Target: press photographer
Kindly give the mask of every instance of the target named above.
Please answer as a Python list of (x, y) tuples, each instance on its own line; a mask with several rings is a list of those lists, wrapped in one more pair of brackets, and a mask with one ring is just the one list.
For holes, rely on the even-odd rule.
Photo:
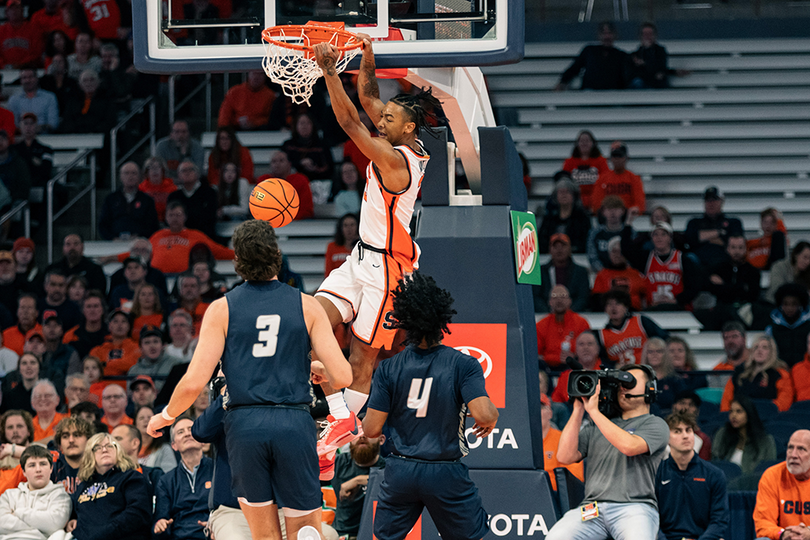
[[(616, 540), (655, 540), (659, 526), (659, 517), (654, 487), (656, 468), (663, 458), (669, 435), (667, 424), (660, 418), (650, 415), (650, 404), (655, 400), (656, 382), (654, 373), (648, 366), (629, 364), (621, 367), (620, 371), (632, 376), (635, 381), (631, 389), (617, 384), (615, 405), (621, 413), (611, 420), (599, 408), (602, 381), (598, 379), (592, 395), (586, 398), (574, 398), (573, 414), (563, 430), (558, 447), (557, 458), (560, 463), (567, 464), (578, 462), (589, 456), (584, 499), (580, 507), (568, 511), (548, 533), (546, 540), (568, 540), (572, 538), (592, 540), (612, 538)], [(585, 411), (593, 421), (580, 431)]]

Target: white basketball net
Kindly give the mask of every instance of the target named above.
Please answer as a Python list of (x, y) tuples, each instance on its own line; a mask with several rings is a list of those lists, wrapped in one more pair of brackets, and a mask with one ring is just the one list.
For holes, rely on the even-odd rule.
[[(263, 61), (263, 68), (269, 78), (282, 87), (284, 94), (291, 98), (295, 104), (306, 103), (310, 105), (309, 100), (313, 93), (313, 87), (315, 83), (323, 74), (313, 55), (308, 51), (284, 47), (272, 42), (265, 41), (266, 56)], [(282, 29), (279, 35), (273, 38), (278, 41), (297, 45), (310, 46), (310, 40), (303, 29), (295, 29), (295, 35), (286, 35)], [(342, 73), (350, 61), (361, 51), (359, 47), (341, 51), (335, 66), (337, 73)], [(328, 43), (338, 47), (339, 35), (335, 34)]]

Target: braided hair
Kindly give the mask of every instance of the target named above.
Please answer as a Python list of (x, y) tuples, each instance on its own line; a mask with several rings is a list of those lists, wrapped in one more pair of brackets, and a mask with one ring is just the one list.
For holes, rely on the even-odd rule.
[(441, 102), (432, 93), (432, 87), (426, 90), (421, 88), (419, 93), (414, 95), (402, 93), (389, 100), (403, 108), (408, 118), (408, 120), (416, 124), (416, 135), (423, 129), (435, 136), (436, 131), (430, 123), (430, 119), (437, 120), (437, 116), (435, 111), (441, 110)]
[(403, 343), (419, 345), (424, 340), (430, 345), (438, 343), (442, 339), (443, 333), (450, 333), (448, 325), (456, 311), (452, 309), (453, 299), (449, 292), (438, 287), (433, 278), (416, 271), (411, 276), (401, 279), (394, 292), (393, 307), (394, 327), (404, 329), (407, 335)]

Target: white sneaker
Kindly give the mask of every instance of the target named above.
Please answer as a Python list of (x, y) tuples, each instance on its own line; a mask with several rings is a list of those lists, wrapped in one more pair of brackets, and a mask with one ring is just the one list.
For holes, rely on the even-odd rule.
[(321, 540), (321, 536), (317, 529), (311, 526), (305, 526), (300, 529), (297, 536), (297, 540)]

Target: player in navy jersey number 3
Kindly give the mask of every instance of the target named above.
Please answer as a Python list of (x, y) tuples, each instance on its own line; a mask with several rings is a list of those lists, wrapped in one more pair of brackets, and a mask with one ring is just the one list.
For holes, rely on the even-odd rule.
[[(317, 535), (321, 520), (321, 499), (315, 425), (309, 413), (311, 376), (314, 383), (328, 382), (337, 389), (351, 384), (351, 367), (342, 354), (326, 314), (318, 301), (279, 281), (276, 276), (281, 266), (281, 255), (274, 230), (267, 222), (255, 220), (242, 223), (233, 234), (236, 271), (247, 281), (211, 304), (203, 319), (199, 342), (187, 371), (177, 386), (167, 407), (149, 421), (148, 431), (154, 436), (190, 407), (210, 379), (220, 360), (228, 385), (228, 400), (225, 421), (226, 442), (233, 478), (232, 488), (247, 519), (253, 539), (281, 539), (277, 507), (283, 507), (288, 538), (295, 539), (302, 528)], [(310, 344), (320, 360), (309, 362)]]
[(448, 292), (439, 288), (433, 279), (415, 271), (412, 277), (403, 279), (394, 291), (393, 316), (397, 327), (406, 331), (408, 347), (404, 351), (381, 363), (375, 374), (363, 427), (366, 437), (377, 438), (386, 422), (394, 450), (387, 460), (374, 522), (374, 534), (380, 540), (402, 540), (412, 528), (426, 506), (443, 540), (478, 540), (488, 531), (487, 516), (477, 489), (460, 459), (468, 453), (464, 430), (465, 417), (469, 414), (475, 419), (474, 432), (480, 439), (489, 435), (497, 422), (498, 412), (486, 393), (483, 371), (477, 360), (440, 343), (454, 312), (451, 308), (453, 300)]

